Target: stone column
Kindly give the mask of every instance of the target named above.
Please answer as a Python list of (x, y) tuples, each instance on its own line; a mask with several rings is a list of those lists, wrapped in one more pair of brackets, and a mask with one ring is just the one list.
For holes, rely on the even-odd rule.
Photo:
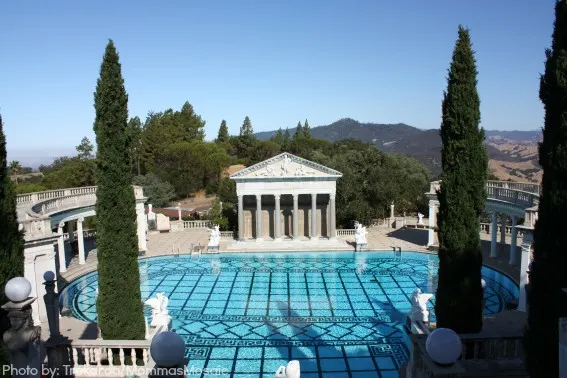
[(74, 233), (75, 229), (75, 225), (73, 220), (67, 222), (67, 229), (69, 237), (68, 238), (68, 243), (70, 244), (75, 241)]
[(243, 195), (239, 195), (238, 198), (238, 240), (244, 240), (244, 228), (243, 199)]
[(506, 222), (507, 218), (505, 214), (501, 214), (501, 224), (500, 243), (503, 245), (507, 244), (506, 243), (506, 226), (507, 226)]
[(280, 194), (275, 194), (274, 197), (275, 201), (274, 222), (274, 237), (275, 241), (277, 241), (281, 240), (281, 227), (280, 222), (281, 218), (280, 199)]
[(263, 240), (262, 233), (262, 206), (261, 202), (262, 196), (260, 195), (256, 195), (256, 241), (261, 241)]
[(178, 221), (182, 221), (181, 208), (181, 203), (178, 203), (177, 206), (178, 217)]
[(79, 264), (82, 265), (86, 263), (85, 254), (84, 241), (83, 228), (82, 224), (84, 220), (84, 218), (79, 218), (77, 221), (77, 234), (78, 244), (79, 260)]
[(533, 240), (532, 230), (524, 229), (524, 234), (523, 241), (521, 247), (521, 257), (520, 276), (519, 295), (519, 299), (518, 310), (526, 312), (527, 307), (527, 303), (526, 284), (529, 283), (529, 278), (528, 273), (531, 257), (531, 251)]
[(140, 201), (136, 203), (137, 222), (137, 226), (138, 246), (139, 252), (143, 252), (147, 251), (147, 237), (146, 237), (148, 225), (146, 216), (144, 202)]
[(435, 244), (435, 236), (436, 214), (436, 205), (430, 202), (429, 206), (428, 223), (428, 246), (431, 246)]
[(298, 194), (293, 194), (293, 239), (297, 241), (299, 234), (298, 213)]
[(335, 193), (331, 193), (329, 194), (330, 204), (330, 239), (336, 239), (336, 224), (335, 203)]
[(311, 200), (312, 204), (311, 209), (311, 240), (316, 240), (317, 238), (317, 208), (316, 206), (317, 194), (311, 194)]
[(516, 215), (511, 217), (512, 227), (511, 238), (510, 251), (509, 264), (512, 265), (516, 265), (517, 263), (517, 231), (518, 231), (516, 227), (517, 223), (517, 219)]
[(64, 237), (63, 228), (65, 224), (65, 222), (60, 222), (58, 228), (58, 245), (59, 267), (59, 271), (62, 272), (66, 272), (66, 259), (65, 248)]
[(490, 226), (492, 235), (491, 236), (490, 254), (489, 257), (491, 258), (495, 258), (498, 256), (497, 251), (497, 235), (498, 229), (497, 216), (497, 212), (493, 212), (492, 215), (492, 219), (491, 224)]

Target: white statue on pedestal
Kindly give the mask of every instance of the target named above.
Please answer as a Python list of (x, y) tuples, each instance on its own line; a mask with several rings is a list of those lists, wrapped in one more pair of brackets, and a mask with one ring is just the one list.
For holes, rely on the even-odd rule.
[(421, 289), (417, 288), (414, 292), (411, 301), (412, 305), (410, 315), (410, 319), (414, 321), (420, 321), (425, 323), (429, 321), (429, 312), (427, 309), (427, 302), (432, 298), (434, 294), (426, 293), (422, 293)]
[(162, 293), (157, 293), (156, 298), (150, 298), (144, 302), (145, 305), (149, 305), (152, 309), (152, 318), (150, 326), (152, 327), (167, 326), (169, 330), (171, 322), (171, 318), (167, 309), (168, 303), (168, 298)]
[(210, 237), (208, 245), (211, 246), (219, 246), (220, 242), (220, 229), (219, 225), (215, 225), (213, 229), (210, 229)]
[(267, 165), (269, 166), (266, 166), (265, 176), (275, 176), (275, 170), (273, 166), (271, 165)]
[(423, 225), (423, 219), (424, 215), (422, 213), (418, 213), (418, 223), (416, 224), (421, 225)]
[(357, 245), (366, 244), (367, 244), (367, 241), (366, 236), (368, 233), (365, 226), (364, 228), (361, 223), (357, 222), (355, 222), (355, 241)]

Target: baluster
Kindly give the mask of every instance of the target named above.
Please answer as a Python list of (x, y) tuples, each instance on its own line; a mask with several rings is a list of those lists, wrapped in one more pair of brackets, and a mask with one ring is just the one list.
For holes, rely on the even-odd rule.
[(132, 366), (136, 366), (136, 352), (135, 348), (132, 348), (130, 353), (132, 362)]
[(149, 360), (148, 351), (147, 349), (143, 349), (143, 360), (144, 364), (142, 365), (146, 366), (148, 364)]
[(90, 352), (89, 348), (84, 348), (83, 351), (85, 358), (85, 364), (86, 366), (90, 366), (91, 365), (90, 360)]
[(72, 356), (73, 362), (73, 366), (78, 366), (79, 364), (78, 348), (72, 347), (72, 351), (73, 357)]
[(124, 350), (121, 346), (119, 349), (119, 356), (120, 362), (120, 366), (125, 366), (125, 361)]
[(108, 357), (109, 366), (114, 366), (113, 355), (112, 348), (107, 348), (107, 359)]
[(96, 365), (99, 367), (101, 366), (101, 348), (97, 348), (94, 350), (95, 354)]

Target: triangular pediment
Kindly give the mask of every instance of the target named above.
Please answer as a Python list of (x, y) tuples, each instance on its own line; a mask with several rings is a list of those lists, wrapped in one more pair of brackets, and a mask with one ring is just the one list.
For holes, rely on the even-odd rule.
[(330, 177), (338, 178), (342, 176), (340, 172), (317, 163), (301, 158), (289, 153), (283, 153), (276, 156), (246, 168), (231, 175), (230, 178), (234, 179), (245, 178), (267, 178), (271, 177), (278, 178), (323, 177)]

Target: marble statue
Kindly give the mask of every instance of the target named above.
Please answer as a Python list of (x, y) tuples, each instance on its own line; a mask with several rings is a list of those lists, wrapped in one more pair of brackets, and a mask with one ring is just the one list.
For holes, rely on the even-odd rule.
[(417, 288), (414, 292), (412, 297), (410, 301), (411, 305), (410, 319), (414, 321), (420, 321), (425, 323), (429, 321), (429, 312), (427, 308), (427, 302), (432, 298), (434, 294), (426, 293), (422, 293), (421, 289)]
[(152, 309), (152, 317), (150, 325), (152, 327), (166, 326), (169, 327), (171, 323), (171, 317), (169, 316), (169, 312), (167, 308), (169, 299), (165, 296), (163, 292), (161, 293), (157, 293), (156, 298), (151, 298), (145, 301), (144, 304), (150, 306)]
[(301, 165), (296, 169), (295, 174), (295, 176), (303, 176), (307, 173), (304, 170), (302, 165)]
[(424, 215), (422, 213), (418, 213), (418, 223), (416, 224), (421, 225), (423, 225), (423, 219)]
[(362, 226), (362, 224), (358, 222), (355, 222), (355, 241), (357, 245), (366, 244), (367, 244), (367, 240), (366, 235), (369, 233), (366, 229), (366, 227)]
[(220, 230), (219, 225), (215, 225), (213, 229), (210, 229), (209, 247), (210, 246), (218, 246), (220, 243)]
[(271, 165), (267, 165), (269, 166), (266, 166), (265, 176), (275, 176), (275, 170), (273, 166)]
[(286, 155), (281, 164), (281, 176), (287, 175), (289, 166), (291, 163), (291, 159), (290, 157)]
[(293, 360), (288, 362), (287, 366), (280, 366), (275, 373), (275, 378), (300, 378), (300, 364), (298, 360)]
[[(21, 311), (10, 311), (8, 316), (11, 327), (4, 332), (3, 339), (13, 369), (17, 371), (26, 371), (26, 368), (32, 368), (39, 369), (41, 360), (40, 357), (41, 327), (37, 326), (33, 326), (33, 322), (31, 314), (31, 308)], [(16, 374), (12, 373), (12, 376), (22, 376), (29, 377), (36, 376), (39, 378), (39, 374), (36, 375), (30, 372), (34, 370), (29, 370), (30, 374)]]

